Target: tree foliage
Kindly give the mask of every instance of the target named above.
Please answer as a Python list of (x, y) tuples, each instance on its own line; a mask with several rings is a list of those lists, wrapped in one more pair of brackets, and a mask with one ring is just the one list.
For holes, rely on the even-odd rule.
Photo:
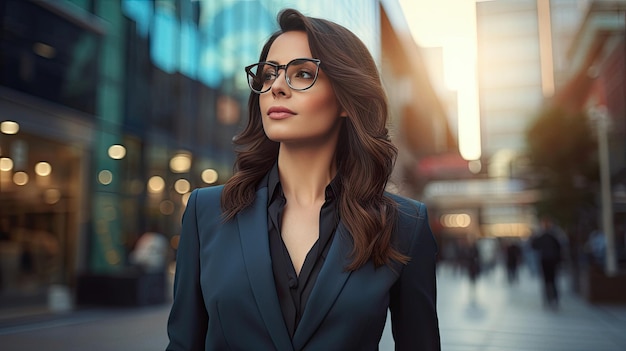
[(594, 190), (597, 186), (598, 176), (597, 148), (595, 136), (587, 117), (584, 113), (571, 113), (559, 107), (551, 106), (540, 113), (527, 131), (526, 136), (528, 148), (528, 155), (536, 182), (535, 186), (541, 191), (542, 199), (536, 204), (538, 213), (549, 215), (558, 220), (566, 228), (574, 225), (577, 217), (581, 210), (593, 205), (594, 197)]

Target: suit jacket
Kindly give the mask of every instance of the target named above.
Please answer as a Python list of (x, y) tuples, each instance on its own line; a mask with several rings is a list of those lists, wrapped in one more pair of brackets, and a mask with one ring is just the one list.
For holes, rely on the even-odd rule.
[(399, 250), (410, 257), (409, 264), (375, 267), (371, 262), (353, 272), (345, 271), (352, 247), (352, 239), (341, 221), (293, 339), (289, 335), (283, 319), (274, 283), (267, 230), (268, 187), (258, 187), (255, 202), (232, 220), (224, 222), (221, 217), (220, 199), (222, 186), (195, 189), (189, 198), (182, 222), (182, 229), (178, 249), (173, 303), (168, 322), (169, 345), (166, 350), (250, 350), (254, 351), (275, 350), (324, 350), (377, 350), (389, 309), (391, 313), (392, 330), (397, 350), (440, 350), (440, 343), (436, 303), (435, 258), (437, 247), (429, 226), (425, 206), (417, 201), (391, 195), (399, 204), (399, 218), (396, 224), (393, 238)]

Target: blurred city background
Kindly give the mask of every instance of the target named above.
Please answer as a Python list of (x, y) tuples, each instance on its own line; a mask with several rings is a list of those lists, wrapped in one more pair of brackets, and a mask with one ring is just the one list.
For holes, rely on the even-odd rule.
[[(474, 307), (464, 329), (480, 315), (512, 303), (507, 294), (520, 294), (529, 326), (547, 311), (542, 307), (539, 283), (538, 258), (530, 244), (544, 215), (555, 219), (563, 254), (557, 277), (562, 296), (561, 317), (547, 317), (537, 323), (551, 329), (587, 314), (568, 315), (567, 311), (585, 311), (608, 323), (606, 329), (626, 326), (626, 0), (185, 0), (0, 0), (0, 339), (29, 333), (28, 322), (45, 323), (53, 316), (74, 316), (73, 323), (101, 318), (109, 311), (132, 318), (143, 314), (162, 323), (141, 334), (163, 337), (181, 218), (191, 190), (224, 183), (232, 174), (234, 155), (232, 137), (246, 124), (248, 88), (243, 67), (257, 61), (262, 44), (276, 28), (276, 15), (283, 7), (294, 7), (310, 16), (327, 18), (348, 27), (364, 41), (377, 61), (390, 102), (392, 138), (400, 150), (389, 190), (425, 202), (440, 250), (440, 298), (443, 349), (466, 350), (511, 350), (506, 347), (452, 347), (454, 337), (458, 345), (484, 345), (450, 332), (451, 318), (469, 313), (461, 300)], [(599, 337), (597, 347), (562, 344), (570, 335), (551, 333), (553, 349), (535, 345), (528, 350), (566, 350), (624, 350), (626, 342), (613, 334)], [(505, 270), (514, 247), (519, 274)], [(475, 294), (487, 301), (509, 301), (481, 310)]]

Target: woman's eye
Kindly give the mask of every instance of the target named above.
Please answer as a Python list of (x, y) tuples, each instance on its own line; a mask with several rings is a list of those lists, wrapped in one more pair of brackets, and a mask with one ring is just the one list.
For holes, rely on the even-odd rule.
[(262, 74), (262, 78), (264, 81), (268, 81), (276, 79), (276, 73), (273, 71), (267, 71)]
[(311, 72), (303, 70), (299, 70), (295, 76), (296, 78), (305, 79), (311, 79), (313, 78), (313, 74)]

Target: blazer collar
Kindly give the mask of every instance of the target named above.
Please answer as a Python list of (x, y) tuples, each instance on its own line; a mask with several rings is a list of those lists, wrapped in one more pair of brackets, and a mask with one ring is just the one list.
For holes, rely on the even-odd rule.
[(348, 232), (342, 222), (339, 223), (325, 262), (318, 276), (304, 311), (304, 313), (293, 337), (293, 345), (296, 350), (302, 349), (323, 321), (332, 306), (343, 288), (352, 271), (345, 271), (345, 267), (350, 263), (349, 256), (353, 245)]
[(277, 350), (294, 350), (283, 319), (273, 277), (271, 258), (269, 252), (269, 240), (267, 232), (267, 187), (262, 187), (257, 190), (255, 202), (248, 208), (237, 215), (237, 219), (242, 247), (243, 255), (252, 291), (262, 318), (269, 333), (275, 345)]
[(319, 274), (305, 308), (304, 313), (291, 341), (282, 316), (273, 276), (267, 231), (267, 212), (268, 188), (261, 186), (257, 190), (255, 202), (249, 208), (237, 215), (243, 253), (249, 279), (256, 302), (266, 327), (277, 349), (282, 350), (299, 350), (303, 348), (322, 322), (341, 291), (351, 273), (344, 268), (350, 263), (349, 256), (353, 245), (348, 232), (344, 225), (340, 221), (325, 262)]

